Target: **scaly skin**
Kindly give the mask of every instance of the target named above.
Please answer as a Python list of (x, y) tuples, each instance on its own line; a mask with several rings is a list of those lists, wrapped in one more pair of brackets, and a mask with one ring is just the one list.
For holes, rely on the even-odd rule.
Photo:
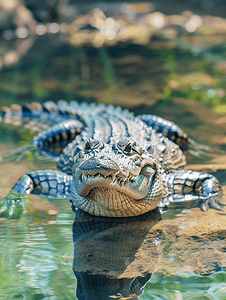
[[(94, 215), (109, 216), (132, 216), (141, 214), (156, 208), (159, 202), (168, 189), (162, 184), (161, 170), (148, 153), (139, 148), (133, 143), (126, 141), (111, 145), (104, 144), (96, 140), (88, 140), (84, 150), (79, 153), (74, 159), (73, 174), (73, 184), (75, 193), (73, 195), (74, 205)], [(76, 193), (81, 196), (76, 199)], [(80, 197), (84, 198), (81, 203)]]
[[(70, 198), (74, 209), (79, 208), (93, 215), (115, 217), (136, 216), (147, 212), (159, 206), (163, 207), (171, 202), (187, 203), (198, 206), (204, 211), (211, 207), (220, 209), (222, 190), (216, 178), (211, 175), (192, 171), (183, 171), (186, 161), (182, 151), (188, 147), (190, 141), (186, 134), (176, 125), (159, 117), (148, 115), (139, 116), (135, 118), (132, 114), (119, 108), (107, 107), (103, 105), (90, 105), (73, 102), (69, 105), (64, 101), (59, 101), (57, 105), (52, 102), (47, 102), (42, 106), (36, 103), (22, 107), (2, 108), (1, 117), (4, 122), (29, 127), (30, 122), (38, 128), (39, 133), (31, 142), (38, 150), (57, 161), (59, 171), (48, 170), (32, 172), (24, 175), (12, 189), (11, 196), (3, 199), (2, 212), (5, 214), (11, 200), (13, 192), (24, 194), (32, 193), (51, 198)], [(44, 125), (49, 128), (43, 131)]]

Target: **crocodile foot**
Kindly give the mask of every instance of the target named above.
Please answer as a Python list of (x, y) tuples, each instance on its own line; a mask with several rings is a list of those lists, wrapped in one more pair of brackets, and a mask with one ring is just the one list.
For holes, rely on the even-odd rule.
[(183, 209), (184, 208), (188, 209), (194, 207), (199, 207), (202, 211), (206, 211), (210, 208), (217, 210), (224, 211), (223, 207), (226, 206), (226, 203), (225, 203), (221, 200), (222, 194), (221, 192), (217, 192), (207, 196), (196, 195), (194, 194), (174, 194), (167, 197), (161, 201), (159, 203), (159, 208), (164, 211), (169, 204), (171, 207)]

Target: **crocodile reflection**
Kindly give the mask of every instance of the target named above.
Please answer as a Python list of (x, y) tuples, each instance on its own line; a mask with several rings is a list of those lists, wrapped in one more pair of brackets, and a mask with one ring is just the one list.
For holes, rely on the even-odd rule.
[(88, 299), (92, 300), (119, 299), (138, 299), (138, 296), (142, 294), (143, 288), (153, 273), (158, 259), (160, 234), (155, 226), (161, 219), (161, 215), (158, 209), (137, 217), (123, 218), (109, 218), (92, 216), (79, 210), (76, 213), (73, 228), (74, 254), (73, 270), (77, 278), (77, 296), (79, 300)]

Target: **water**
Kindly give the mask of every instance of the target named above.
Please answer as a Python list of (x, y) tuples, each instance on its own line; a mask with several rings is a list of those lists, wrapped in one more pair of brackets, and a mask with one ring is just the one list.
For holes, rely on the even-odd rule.
[[(75, 215), (71, 210), (69, 200), (57, 200), (49, 201), (30, 195), (27, 199), (27, 209), (20, 220), (12, 220), (0, 219), (0, 299), (77, 299), (111, 299), (129, 299), (213, 299), (226, 299), (226, 260), (225, 249), (226, 231), (225, 212), (210, 210), (204, 213), (197, 209), (170, 209), (161, 216), (157, 210), (141, 217), (125, 219), (96, 218), (80, 212)], [(16, 103), (62, 99), (104, 103), (118, 105), (131, 109), (136, 114), (150, 113), (159, 115), (175, 122), (183, 128), (196, 143), (186, 154), (189, 164), (193, 169), (210, 171), (219, 179), (225, 191), (226, 176), (225, 169), (225, 139), (226, 121), (224, 113), (225, 105), (225, 32), (214, 36), (209, 34), (197, 35), (184, 34), (177, 37), (177, 31), (162, 31), (160, 35), (153, 37), (151, 42), (141, 44), (128, 41), (122, 44), (97, 48), (89, 46), (75, 47), (67, 41), (67, 37), (61, 34), (44, 35), (39, 37), (29, 37), (24, 40), (1, 41), (0, 49), (5, 62), (15, 59), (15, 63), (4, 64), (0, 74), (1, 106)], [(22, 174), (31, 170), (47, 168), (55, 168), (55, 164), (47, 160), (35, 160), (30, 157), (16, 164), (12, 162), (0, 165), (0, 198), (4, 197)], [(32, 137), (31, 132), (0, 124), (0, 150), (2, 156), (10, 150), (22, 145)]]

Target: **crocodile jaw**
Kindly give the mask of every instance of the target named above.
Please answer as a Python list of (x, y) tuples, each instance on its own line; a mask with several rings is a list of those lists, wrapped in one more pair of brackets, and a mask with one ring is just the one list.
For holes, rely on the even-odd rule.
[(108, 188), (112, 191), (116, 191), (121, 193), (131, 198), (136, 200), (145, 198), (148, 194), (150, 190), (156, 170), (155, 170), (150, 174), (146, 176), (142, 174), (142, 170), (148, 165), (144, 165), (140, 172), (137, 176), (133, 176), (129, 175), (125, 176), (120, 172), (119, 168), (115, 168), (115, 170), (112, 168), (108, 170), (99, 168), (97, 171), (97, 168), (83, 171), (81, 169), (74, 173), (74, 178), (75, 186), (78, 194), (83, 197), (92, 196), (91, 192), (93, 189)]
[(76, 186), (75, 185), (75, 181), (72, 181), (71, 188), (72, 196), (72, 200), (75, 206), (93, 215), (107, 217), (126, 217), (137, 216), (145, 213), (156, 208), (160, 200), (162, 200), (162, 183), (161, 179), (158, 173), (153, 180), (149, 193), (145, 198), (138, 200), (132, 198), (125, 194), (118, 191), (114, 188), (105, 187), (103, 186), (91, 189), (87, 196), (83, 198), (77, 194)]

